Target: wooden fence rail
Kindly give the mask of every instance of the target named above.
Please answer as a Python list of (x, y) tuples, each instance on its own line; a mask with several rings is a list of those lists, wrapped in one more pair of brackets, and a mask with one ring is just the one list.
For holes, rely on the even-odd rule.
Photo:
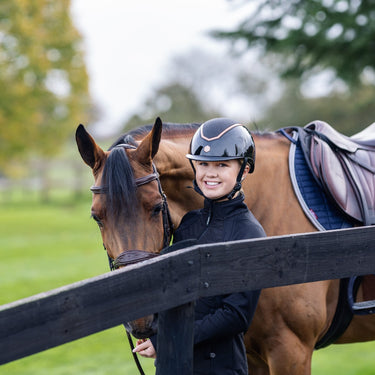
[[(33, 354), (153, 313), (168, 310), (170, 314), (161, 319), (165, 324), (159, 324), (159, 337), (164, 338), (165, 326), (169, 324), (168, 338), (172, 332), (169, 319), (183, 320), (186, 325), (184, 331), (191, 331), (193, 316), (186, 321), (186, 313), (179, 306), (184, 305), (192, 310), (190, 302), (200, 297), (240, 291), (257, 289), (375, 273), (375, 227), (361, 227), (359, 228), (300, 234), (195, 246), (164, 255), (157, 258), (17, 301), (0, 306), (0, 365), (8, 362)], [(172, 358), (183, 355), (160, 340), (158, 359), (163, 374), (176, 373), (182, 374), (181, 367), (172, 369), (179, 364)], [(184, 341), (184, 353), (188, 359), (193, 355), (187, 348)], [(188, 365), (184, 373), (189, 374), (191, 370)], [(232, 256), (234, 247), (236, 256)], [(174, 327), (180, 323), (175, 321)], [(168, 370), (163, 369), (164, 363)]]

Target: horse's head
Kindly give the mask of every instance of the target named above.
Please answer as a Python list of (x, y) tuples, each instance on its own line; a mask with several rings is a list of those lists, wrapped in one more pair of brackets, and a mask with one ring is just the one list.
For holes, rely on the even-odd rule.
[[(91, 167), (94, 176), (95, 184), (91, 189), (93, 196), (91, 211), (92, 218), (97, 222), (101, 232), (103, 243), (110, 260), (111, 269), (115, 269), (144, 260), (148, 259), (158, 254), (162, 248), (168, 244), (171, 231), (171, 224), (165, 196), (162, 191), (157, 171), (153, 163), (153, 159), (158, 150), (161, 136), (162, 126), (161, 120), (157, 118), (151, 131), (139, 144), (130, 138), (126, 142), (113, 146), (107, 151), (103, 151), (81, 124), (76, 130), (76, 139), (79, 151), (85, 163)], [(141, 338), (150, 336), (153, 330), (152, 323), (154, 319), (150, 316), (128, 323), (127, 329), (135, 336)]]

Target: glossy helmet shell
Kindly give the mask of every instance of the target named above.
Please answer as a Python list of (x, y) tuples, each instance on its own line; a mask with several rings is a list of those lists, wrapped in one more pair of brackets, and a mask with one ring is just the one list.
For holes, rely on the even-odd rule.
[(186, 155), (190, 160), (205, 161), (218, 161), (236, 159), (243, 159), (250, 167), (250, 173), (254, 171), (255, 155), (255, 145), (252, 137), (249, 131), (245, 126), (230, 119), (224, 118), (215, 118), (203, 123), (197, 130), (192, 139), (190, 146), (190, 153)]

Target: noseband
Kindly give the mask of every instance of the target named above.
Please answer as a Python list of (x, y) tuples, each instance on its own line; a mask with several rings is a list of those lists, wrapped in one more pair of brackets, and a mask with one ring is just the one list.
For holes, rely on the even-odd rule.
[[(158, 173), (154, 163), (152, 163), (153, 171), (151, 174), (135, 179), (135, 186), (138, 187), (149, 183), (156, 180), (158, 184), (158, 189), (162, 199), (162, 204), (163, 232), (163, 248), (169, 245), (169, 243), (173, 229), (173, 225), (168, 207), (166, 196), (162, 189)], [(120, 254), (117, 258), (113, 259), (108, 255), (110, 268), (112, 271), (121, 267), (136, 263), (153, 258), (159, 255), (158, 253), (152, 253), (142, 250), (126, 250)], [(95, 186), (95, 185), (90, 188), (93, 194), (105, 194), (106, 188), (102, 186)], [(115, 147), (133, 148), (137, 147), (127, 144), (121, 144)]]

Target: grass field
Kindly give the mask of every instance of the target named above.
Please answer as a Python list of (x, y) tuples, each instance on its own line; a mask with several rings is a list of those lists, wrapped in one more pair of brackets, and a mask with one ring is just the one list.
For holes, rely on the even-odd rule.
[[(106, 255), (101, 245), (101, 239), (96, 224), (89, 218), (90, 199), (89, 195), (80, 202), (61, 201), (42, 205), (36, 202), (17, 201), (0, 203), (0, 305), (107, 272), (108, 268)], [(116, 327), (38, 354), (0, 366), (0, 374), (19, 375), (33, 375), (108, 374), (112, 375), (123, 374), (137, 374), (137, 370), (133, 362), (123, 327)], [(375, 343), (371, 343), (335, 346), (315, 352), (313, 359), (313, 375), (375, 375)], [(155, 372), (152, 360), (141, 359), (147, 375)]]
[[(79, 203), (66, 203), (44, 204), (21, 202), (0, 204), (0, 305), (94, 276), (108, 272), (108, 263), (97, 226), (90, 217), (90, 194), (87, 199)], [(123, 326), (119, 326), (32, 356), (0, 366), (0, 374), (25, 375), (112, 374), (136, 374), (137, 370), (134, 364)], [(142, 363), (148, 375), (154, 373), (153, 360), (142, 359)]]

